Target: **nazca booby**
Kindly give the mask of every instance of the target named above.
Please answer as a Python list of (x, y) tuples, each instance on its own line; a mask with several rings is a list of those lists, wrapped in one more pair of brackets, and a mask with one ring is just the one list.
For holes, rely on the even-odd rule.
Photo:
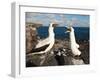
[(50, 23), (50, 25), (48, 31), (49, 34), (47, 38), (39, 41), (38, 42), (36, 46), (28, 55), (41, 54), (45, 53), (49, 51), (50, 51), (53, 46), (55, 42), (55, 37), (54, 30), (55, 24), (54, 23)]
[(81, 53), (82, 52), (78, 49), (79, 47), (78, 43), (76, 43), (75, 35), (74, 30), (75, 29), (71, 26), (67, 27), (67, 32), (69, 32), (70, 40), (70, 44), (71, 50), (74, 55), (78, 55), (78, 57)]

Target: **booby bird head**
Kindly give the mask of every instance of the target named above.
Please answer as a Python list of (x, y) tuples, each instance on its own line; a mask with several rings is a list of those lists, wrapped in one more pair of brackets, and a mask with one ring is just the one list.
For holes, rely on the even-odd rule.
[(52, 27), (57, 27), (58, 24), (54, 22), (51, 22), (50, 25)]
[(67, 27), (67, 32), (71, 32), (71, 27)]
[(74, 31), (73, 27), (72, 26), (68, 26), (67, 29), (66, 33)]

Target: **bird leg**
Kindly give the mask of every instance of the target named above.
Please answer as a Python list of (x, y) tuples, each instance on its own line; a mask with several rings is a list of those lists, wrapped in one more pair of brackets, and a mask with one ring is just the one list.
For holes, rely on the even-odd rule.
[(40, 62), (40, 66), (43, 65), (44, 61), (45, 63), (46, 57), (47, 56), (43, 56), (43, 60)]
[(41, 60), (40, 65), (43, 65), (46, 60), (47, 60), (47, 55), (48, 57), (49, 52), (46, 52), (42, 57), (42, 62)]

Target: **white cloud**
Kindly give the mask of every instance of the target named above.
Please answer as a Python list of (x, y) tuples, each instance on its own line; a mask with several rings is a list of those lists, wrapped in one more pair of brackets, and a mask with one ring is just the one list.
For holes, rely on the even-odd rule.
[[(46, 26), (47, 26), (51, 23), (49, 22), (55, 22), (59, 24), (59, 26), (63, 26), (70, 25), (81, 27), (88, 27), (89, 25), (89, 21), (85, 19), (84, 20), (80, 20), (79, 18), (75, 16), (76, 17), (69, 17), (71, 18), (66, 17), (66, 15), (62, 14), (56, 14), (44, 13), (40, 14), (42, 13), (26, 13), (26, 22), (32, 22), (37, 23), (41, 23)], [(67, 16), (68, 16), (69, 15), (67, 15)]]

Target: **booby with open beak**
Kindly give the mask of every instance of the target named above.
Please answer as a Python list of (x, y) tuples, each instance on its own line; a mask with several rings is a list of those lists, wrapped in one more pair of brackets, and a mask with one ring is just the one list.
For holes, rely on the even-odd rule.
[(68, 26), (67, 29), (68, 34), (69, 33), (70, 38), (70, 42), (71, 50), (74, 55), (78, 55), (78, 57), (81, 53), (81, 51), (77, 48), (79, 48), (79, 44), (77, 43), (76, 42), (74, 29), (72, 26)]

